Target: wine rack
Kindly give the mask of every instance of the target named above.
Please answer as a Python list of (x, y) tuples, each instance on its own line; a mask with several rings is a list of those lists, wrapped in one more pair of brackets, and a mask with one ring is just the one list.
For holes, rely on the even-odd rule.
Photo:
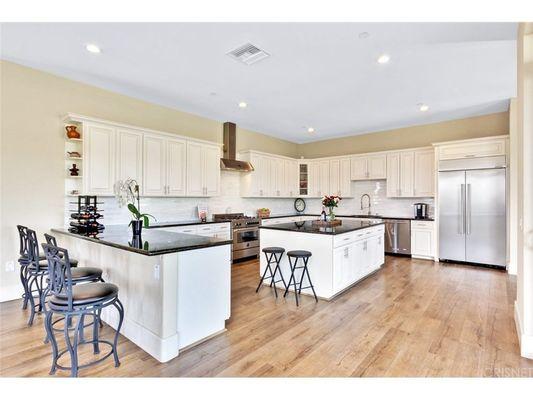
[(77, 196), (77, 202), (72, 202), (69, 204), (77, 204), (77, 210), (71, 210), (69, 232), (90, 236), (95, 236), (104, 231), (104, 225), (97, 221), (103, 218), (102, 210), (98, 210), (98, 205), (102, 204), (97, 201), (97, 196)]

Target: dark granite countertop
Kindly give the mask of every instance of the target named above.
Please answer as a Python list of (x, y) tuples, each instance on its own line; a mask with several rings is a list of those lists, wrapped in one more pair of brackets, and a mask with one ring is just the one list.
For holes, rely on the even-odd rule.
[[(373, 219), (377, 218), (384, 219), (393, 219), (406, 220), (429, 221), (433, 221), (433, 218), (418, 219), (414, 217), (405, 217), (385, 216), (379, 215), (357, 214), (335, 214), (339, 218), (347, 217), (356, 218), (368, 218)], [(271, 216), (267, 218), (261, 218), (263, 219), (267, 219), (284, 218), (302, 216), (319, 216), (319, 214), (301, 213), (303, 214), (297, 214), (275, 215)]]
[(187, 221), (181, 221), (159, 222), (151, 222), (149, 227), (146, 228), (149, 229), (155, 228), (172, 227), (179, 226), (196, 225), (216, 224), (225, 223), (229, 223), (229, 221), (215, 221), (209, 220), (205, 222), (203, 222), (199, 220), (191, 220)]
[(342, 234), (375, 226), (385, 224), (382, 221), (378, 222), (369, 220), (367, 221), (360, 221), (344, 220), (341, 225), (329, 228), (321, 227), (313, 225), (312, 221), (298, 222), (292, 222), (269, 226), (261, 226), (260, 229), (266, 229), (286, 231), (297, 232), (301, 232), (315, 234), (320, 234), (335, 235)]
[(69, 232), (67, 229), (61, 228), (50, 229), (53, 232), (59, 233), (100, 244), (141, 254), (151, 256), (192, 250), (215, 246), (231, 244), (232, 240), (226, 240), (195, 235), (177, 233), (160, 230), (144, 230), (141, 239), (141, 243), (135, 243), (132, 237), (131, 228), (124, 225), (118, 225), (114, 226), (107, 226), (104, 231), (95, 238)]

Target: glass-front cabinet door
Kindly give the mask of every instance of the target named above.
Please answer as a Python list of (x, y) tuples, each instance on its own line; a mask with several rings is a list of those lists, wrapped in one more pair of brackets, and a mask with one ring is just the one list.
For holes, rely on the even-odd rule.
[(299, 195), (302, 196), (308, 196), (309, 194), (309, 165), (306, 163), (300, 163), (299, 166)]

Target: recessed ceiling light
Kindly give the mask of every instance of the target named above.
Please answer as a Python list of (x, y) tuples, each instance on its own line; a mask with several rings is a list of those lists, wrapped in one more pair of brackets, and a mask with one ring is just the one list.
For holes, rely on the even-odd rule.
[(100, 47), (95, 44), (87, 44), (86, 46), (86, 50), (92, 53), (96, 54), (101, 53), (101, 51)]
[(247, 103), (245, 102), (239, 102), (238, 106), (241, 108), (245, 108), (247, 107)]
[(378, 63), (381, 64), (385, 64), (389, 62), (390, 60), (390, 56), (387, 54), (382, 54), (377, 60)]
[(368, 32), (363, 32), (359, 33), (358, 37), (361, 39), (365, 39), (369, 37), (370, 36)]
[(308, 133), (314, 133), (315, 131), (316, 130), (312, 127), (310, 127), (307, 129)]
[(419, 106), (419, 109), (421, 112), (425, 112), (429, 110), (429, 106), (427, 104), (423, 104), (421, 103), (417, 106)]

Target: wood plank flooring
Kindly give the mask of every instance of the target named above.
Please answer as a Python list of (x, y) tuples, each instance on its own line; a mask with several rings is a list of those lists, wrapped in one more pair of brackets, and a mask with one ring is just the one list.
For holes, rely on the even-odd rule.
[[(516, 287), (514, 279), (500, 271), (397, 257), (387, 257), (385, 267), (332, 301), (315, 303), (312, 298), (304, 296), (300, 307), (296, 307), (293, 297), (276, 299), (270, 288), (264, 286), (257, 295), (255, 289), (258, 279), (258, 262), (250, 262), (233, 266), (232, 275), (232, 316), (227, 325), (227, 332), (182, 353), (174, 360), (162, 365), (122, 336), (119, 345), (120, 367), (115, 369), (111, 360), (79, 372), (81, 376), (135, 377), (140, 376), (192, 377), (203, 376), (513, 376), (533, 376), (533, 361), (520, 357), (513, 316), (513, 305)], [(44, 331), (40, 315), (32, 328), (26, 326), (27, 312), (20, 309), (21, 301), (0, 303), (0, 376), (47, 376), (51, 360), (49, 345), (43, 344)], [(81, 352), (82, 362), (93, 358), (87, 345)], [(104, 327), (102, 336), (113, 334), (112, 329)], [(65, 372), (59, 371), (56, 376), (67, 376)]]

